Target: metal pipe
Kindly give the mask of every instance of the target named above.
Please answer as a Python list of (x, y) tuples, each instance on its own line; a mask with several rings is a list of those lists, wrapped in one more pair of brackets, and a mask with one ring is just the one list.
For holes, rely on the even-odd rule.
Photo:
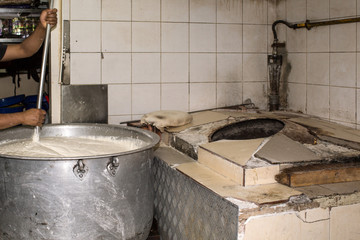
[[(50, 24), (47, 24), (46, 27), (46, 33), (44, 43), (43, 54), (42, 58), (41, 75), (39, 87), (39, 89), (37, 101), (37, 109), (41, 109), (42, 105), (43, 91), (46, 73), (46, 69), (48, 53), (49, 40), (51, 28)], [(35, 129), (35, 133), (34, 138), (36, 140), (38, 140), (39, 133), (39, 129), (38, 125)], [(49, 3), (49, 8), (52, 9), (53, 7), (53, 0), (50, 0)]]
[[(37, 102), (37, 108), (40, 109), (41, 109), (42, 100), (44, 83), (45, 81), (46, 71), (47, 59), (48, 53), (49, 39), (51, 28), (50, 24), (47, 24), (46, 29), (46, 33), (44, 43), (43, 54), (42, 58), (41, 75), (39, 89), (38, 97)], [(53, 7), (53, 0), (50, 0), (50, 7), (48, 8), (52, 9)]]
[(278, 42), (278, 39), (276, 31), (276, 25), (282, 23), (280, 24), (284, 24), (288, 27), (293, 29), (304, 28), (308, 29), (309, 30), (314, 27), (324, 26), (331, 25), (342, 24), (349, 23), (360, 22), (360, 17), (354, 17), (352, 18), (332, 19), (328, 20), (318, 21), (314, 21), (306, 20), (305, 22), (301, 23), (290, 23), (284, 20), (279, 20), (275, 21), (272, 25), (272, 29), (274, 38), (274, 42)]
[(285, 47), (285, 43), (279, 43), (278, 37), (276, 31), (276, 24), (283, 24), (292, 29), (305, 28), (309, 30), (314, 27), (349, 23), (360, 22), (360, 17), (352, 17), (354, 18), (332, 19), (328, 20), (316, 21), (310, 22), (312, 21), (307, 20), (303, 23), (290, 23), (284, 20), (279, 20), (275, 21), (272, 25), (273, 38), (274, 38), (272, 46), (273, 50), (271, 55), (268, 55), (268, 60), (269, 76), (270, 86), (269, 103), (269, 107), (270, 111), (278, 110), (280, 105), (279, 98), (279, 91), (281, 71), (282, 60), (282, 56), (278, 54), (278, 47)]

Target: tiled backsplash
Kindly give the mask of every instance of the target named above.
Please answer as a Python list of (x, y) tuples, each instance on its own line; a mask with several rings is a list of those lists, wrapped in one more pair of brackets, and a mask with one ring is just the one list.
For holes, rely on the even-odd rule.
[[(267, 69), (267, 55), (271, 50), (272, 37), (271, 24), (277, 19), (296, 21), (352, 16), (360, 13), (360, 0), (65, 0), (63, 4), (64, 18), (71, 21), (71, 84), (108, 84), (109, 104), (109, 123), (118, 123), (122, 121), (139, 119), (144, 113), (159, 110), (174, 110), (191, 111), (240, 104), (249, 98), (261, 109), (267, 109), (268, 76)], [(360, 48), (359, 23), (314, 28), (309, 31), (304, 29), (293, 30), (277, 25), (279, 40), (286, 42), (286, 60), (289, 65), (285, 66), (289, 73), (286, 79), (288, 109), (307, 113), (355, 127), (360, 124), (360, 97), (359, 56), (357, 52)]]
[[(71, 22), (71, 84), (109, 84), (109, 123), (118, 123), (122, 121), (139, 119), (144, 113), (159, 110), (174, 110), (191, 111), (239, 104), (249, 97), (260, 108), (266, 108), (267, 71), (266, 56), (268, 49), (268, 16), (276, 13), (272, 6), (274, 1), (254, 0), (104, 0), (69, 0), (62, 3), (70, 12), (65, 14)], [(271, 22), (276, 18), (271, 16)]]
[[(360, 120), (360, 99), (359, 94), (360, 82), (358, 74), (360, 68), (359, 61), (360, 38), (359, 31), (360, 23), (351, 23), (338, 25), (318, 27), (310, 30), (300, 29), (298, 30), (286, 29), (286, 37), (281, 39), (281, 41), (286, 41), (288, 54), (287, 59), (291, 69), (288, 80), (288, 108), (292, 110), (299, 111), (334, 121), (353, 127), (359, 128)], [(282, 11), (288, 21), (304, 21), (304, 19), (312, 20), (353, 17), (360, 14), (360, 0), (287, 0), (285, 7), (276, 10)]]

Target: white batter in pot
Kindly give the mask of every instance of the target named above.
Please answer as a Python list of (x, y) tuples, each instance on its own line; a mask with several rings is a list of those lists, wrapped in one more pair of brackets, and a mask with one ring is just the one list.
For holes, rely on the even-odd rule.
[(118, 153), (137, 149), (146, 145), (143, 141), (135, 139), (116, 139), (109, 137), (43, 137), (38, 141), (34, 141), (31, 139), (27, 139), (11, 141), (0, 143), (0, 154), (13, 156), (24, 157), (76, 157), (93, 156)]

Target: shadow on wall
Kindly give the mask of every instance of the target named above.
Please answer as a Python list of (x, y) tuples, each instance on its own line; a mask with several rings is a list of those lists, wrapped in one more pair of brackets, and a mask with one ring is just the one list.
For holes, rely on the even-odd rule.
[(288, 106), (288, 100), (287, 102), (288, 96), (288, 79), (292, 68), (291, 63), (288, 62), (287, 53), (286, 48), (282, 48), (284, 49), (279, 50), (279, 55), (280, 53), (283, 57), (283, 64), (280, 80), (279, 94), (280, 96), (280, 109), (286, 109)]

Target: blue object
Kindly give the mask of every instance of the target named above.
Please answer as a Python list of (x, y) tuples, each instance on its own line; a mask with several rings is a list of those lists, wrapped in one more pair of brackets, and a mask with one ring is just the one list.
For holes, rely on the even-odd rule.
[(23, 112), (24, 107), (23, 106), (19, 106), (17, 107), (6, 107), (0, 108), (0, 114), (6, 113), (10, 113)]
[(5, 107), (20, 103), (24, 100), (25, 96), (26, 95), (18, 95), (10, 97), (0, 99), (0, 108), (3, 107)]
[[(23, 102), (26, 110), (33, 108), (37, 108), (37, 95), (29, 95), (31, 96), (27, 96)], [(43, 97), (42, 102), (42, 109), (46, 111), (49, 109), (49, 104), (46, 99), (44, 95)]]

